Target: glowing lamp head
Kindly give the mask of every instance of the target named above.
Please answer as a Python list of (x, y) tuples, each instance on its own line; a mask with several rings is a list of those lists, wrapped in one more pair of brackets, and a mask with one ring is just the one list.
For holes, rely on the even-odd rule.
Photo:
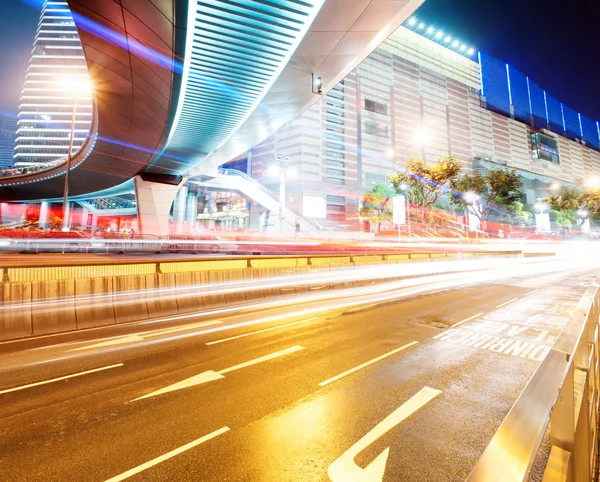
[(428, 27), (427, 30), (427, 34), (431, 35), (435, 33), (435, 29), (432, 27)]
[(439, 31), (435, 34), (435, 38), (437, 39), (441, 39), (443, 36), (443, 32)]
[(390, 147), (391, 148), (386, 149), (385, 153), (385, 157), (388, 159), (393, 159), (393, 158), (395, 154), (394, 150)]
[(418, 29), (423, 29), (425, 28), (425, 24), (424, 23), (420, 23), (418, 26)]
[(90, 95), (92, 88), (90, 82), (86, 79), (77, 78), (70, 76), (65, 75), (60, 78), (58, 82), (61, 90), (66, 94), (73, 96)]
[(452, 37), (448, 35), (447, 37), (446, 35), (445, 41), (446, 43), (450, 43), (452, 41)]
[(281, 168), (280, 166), (276, 164), (273, 164), (269, 166), (268, 170), (268, 174), (273, 177), (278, 176), (281, 172)]
[(543, 213), (544, 212), (546, 208), (546, 204), (545, 204), (542, 202), (538, 202), (535, 204), (535, 208), (541, 213)]
[(452, 42), (452, 46), (456, 48), (459, 47), (459, 42), (458, 40), (455, 40)]
[(408, 189), (408, 184), (406, 183), (401, 183), (399, 187), (402, 191), (407, 191)]
[(465, 192), (463, 196), (464, 201), (468, 203), (469, 204), (473, 204), (477, 199), (477, 197), (475, 193), (471, 192)]
[(464, 44), (460, 46), (459, 50), (462, 52), (466, 51), (467, 48)]
[(475, 53), (475, 49), (473, 48), (469, 48), (467, 51), (467, 55), (471, 56)]
[(414, 133), (414, 142), (421, 144), (427, 141), (428, 137), (428, 133), (427, 129), (423, 128), (418, 130)]
[(410, 18), (408, 22), (409, 25), (412, 26), (416, 25), (416, 23), (417, 23), (415, 18)]
[(596, 176), (592, 176), (586, 180), (586, 185), (591, 188), (596, 189), (600, 188), (600, 177)]

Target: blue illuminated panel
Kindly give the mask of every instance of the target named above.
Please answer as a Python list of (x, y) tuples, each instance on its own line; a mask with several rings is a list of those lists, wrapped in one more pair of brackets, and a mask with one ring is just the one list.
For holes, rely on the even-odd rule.
[(561, 103), (557, 99), (546, 93), (546, 96), (548, 112), (550, 128), (553, 131), (562, 135), (564, 133), (562, 116)]
[(510, 115), (510, 106), (507, 73), (506, 64), (482, 53), (481, 57), (482, 75), (482, 79), (486, 101), (488, 108)]
[(579, 117), (577, 112), (567, 106), (563, 104), (563, 108), (564, 118), (566, 129), (566, 136), (571, 139), (582, 138), (581, 134), (579, 121)]
[(520, 72), (510, 67), (510, 81), (513, 105), (515, 118), (519, 119), (528, 124), (530, 123), (530, 109), (529, 96), (527, 84), (527, 77)]
[(600, 148), (600, 141), (596, 122), (582, 115), (581, 118), (581, 122), (583, 131), (583, 135), (585, 140), (587, 144), (596, 148)]
[(546, 107), (545, 108), (544, 94), (543, 90), (536, 84), (530, 81), (529, 85), (530, 87), (531, 99), (532, 111), (534, 122), (535, 127), (540, 129), (543, 128), (547, 128)]

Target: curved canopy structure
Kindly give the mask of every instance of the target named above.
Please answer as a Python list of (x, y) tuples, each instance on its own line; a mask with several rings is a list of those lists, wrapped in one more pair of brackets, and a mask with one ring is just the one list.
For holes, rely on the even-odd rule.
[[(142, 0), (126, 2), (110, 0), (68, 0), (80, 37), (94, 88), (96, 138), (91, 151), (76, 153), (70, 179), (70, 192), (73, 196), (132, 189), (129, 180), (140, 174), (173, 182), (181, 175), (212, 169), (259, 143), (284, 124), (300, 114), (321, 96), (313, 92), (313, 76), (323, 77), (323, 93), (333, 87), (383, 41), (421, 4), (422, 0)], [(51, 173), (44, 171), (12, 178), (0, 178), (0, 197), (4, 200), (27, 200), (57, 198), (62, 194), (65, 166), (54, 166)]]

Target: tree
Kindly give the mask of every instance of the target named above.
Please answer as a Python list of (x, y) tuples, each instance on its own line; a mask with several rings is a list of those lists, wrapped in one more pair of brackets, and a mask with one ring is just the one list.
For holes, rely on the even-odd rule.
[[(484, 223), (493, 209), (501, 209), (510, 210), (514, 203), (520, 201), (523, 195), (520, 191), (522, 182), (514, 169), (490, 169), (484, 176), (477, 172), (472, 176), (466, 174), (451, 180), (450, 185), (453, 191), (451, 195), (451, 202), (456, 205), (461, 205), (467, 208)], [(472, 201), (463, 195), (468, 192), (478, 195), (479, 199), (476, 210)]]
[(369, 221), (377, 226), (378, 233), (382, 222), (391, 220), (393, 216), (392, 205), (392, 199), (396, 194), (392, 186), (385, 184), (377, 184), (370, 190), (365, 193), (360, 211), (360, 215), (365, 218), (368, 218)]
[(416, 208), (424, 224), (428, 209), (435, 204), (439, 197), (444, 194), (444, 186), (451, 179), (458, 175), (461, 169), (461, 164), (458, 156), (445, 154), (436, 158), (435, 164), (431, 165), (419, 158), (412, 157), (406, 162), (406, 171), (397, 171), (389, 177), (396, 193), (408, 196), (409, 203)]
[(585, 197), (578, 189), (574, 188), (570, 189), (568, 188), (560, 192), (542, 200), (546, 203), (554, 210), (558, 212), (557, 221), (562, 225), (569, 228), (576, 224), (576, 211), (581, 208), (585, 208)]

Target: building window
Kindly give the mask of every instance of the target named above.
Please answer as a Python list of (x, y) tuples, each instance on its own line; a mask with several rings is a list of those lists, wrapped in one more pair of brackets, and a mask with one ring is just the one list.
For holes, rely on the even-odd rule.
[(333, 178), (327, 177), (326, 179), (329, 184), (342, 185), (346, 184), (345, 183), (344, 179), (337, 178)]
[(382, 138), (388, 138), (388, 126), (383, 126), (379, 123), (375, 121), (371, 120), (365, 120), (365, 133), (371, 135)]
[(378, 184), (385, 184), (387, 181), (387, 177), (386, 175), (371, 173), (366, 172), (368, 173), (365, 173), (365, 183), (367, 187), (372, 187)]
[(540, 133), (531, 134), (531, 142), (533, 154), (532, 155), (534, 161), (540, 159), (559, 164), (560, 160), (558, 145), (558, 140)]
[(345, 202), (345, 197), (341, 196), (331, 195), (327, 195), (327, 202), (341, 203), (344, 204)]
[(335, 144), (327, 141), (326, 146), (329, 149), (335, 149), (344, 150), (344, 148), (343, 144)]
[(327, 125), (326, 129), (329, 131), (338, 132), (336, 133), (344, 134), (344, 128), (334, 125)]
[(326, 165), (330, 167), (343, 168), (345, 167), (345, 163), (341, 161), (330, 160), (326, 160)]
[(387, 115), (387, 105), (383, 103), (377, 102), (373, 100), (367, 99), (365, 99), (365, 110), (372, 112), (379, 113), (377, 114)]
[(346, 173), (342, 170), (340, 170), (328, 168), (326, 170), (327, 175), (336, 176), (342, 176), (342, 178), (345, 174)]
[(327, 204), (327, 211), (341, 212), (345, 212), (345, 206), (343, 205), (337, 205)]
[(331, 213), (327, 213), (327, 220), (340, 221), (345, 221), (345, 214)]
[(338, 159), (343, 159), (345, 158), (345, 154), (342, 152), (326, 151), (326, 157), (330, 157)]

